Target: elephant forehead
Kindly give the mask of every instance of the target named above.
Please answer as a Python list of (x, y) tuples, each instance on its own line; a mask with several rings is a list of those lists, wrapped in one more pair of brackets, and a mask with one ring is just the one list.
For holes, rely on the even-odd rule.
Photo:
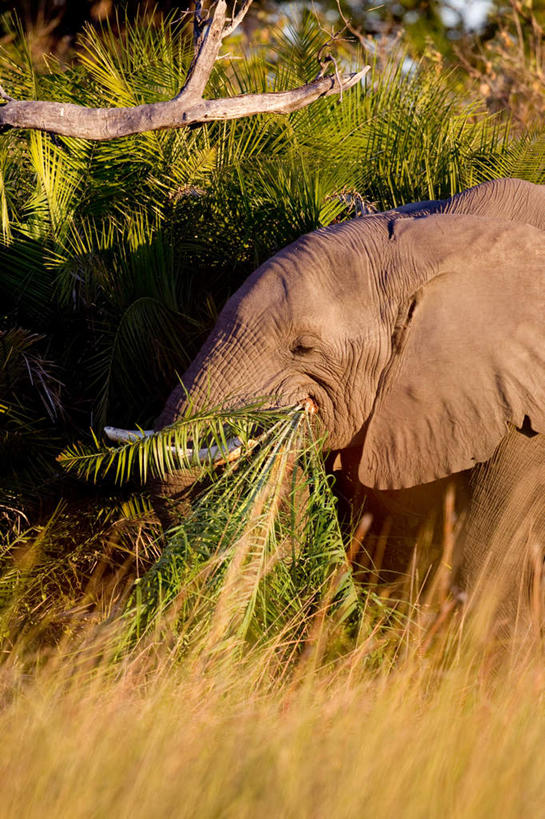
[(258, 322), (264, 329), (268, 324), (279, 329), (290, 327), (322, 328), (326, 326), (332, 331), (350, 322), (352, 318), (358, 318), (361, 323), (361, 311), (353, 309), (357, 293), (348, 294), (340, 281), (337, 287), (330, 287), (328, 282), (318, 275), (300, 275), (295, 271), (288, 276), (278, 273), (263, 275), (241, 297), (236, 306), (235, 318), (245, 324)]
[(370, 274), (368, 262), (361, 253), (355, 254), (353, 248), (339, 241), (338, 237), (324, 233), (304, 237), (263, 265), (250, 278), (237, 294), (234, 305), (237, 318), (245, 322), (251, 319), (271, 317), (296, 324), (306, 323), (339, 327), (356, 322), (361, 327), (362, 309), (370, 308), (377, 303), (377, 286)]

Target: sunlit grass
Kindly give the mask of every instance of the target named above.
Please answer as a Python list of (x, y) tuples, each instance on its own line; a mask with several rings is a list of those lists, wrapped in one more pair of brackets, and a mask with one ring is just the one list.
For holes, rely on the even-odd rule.
[(273, 686), (263, 676), (266, 647), (246, 658), (204, 664), (193, 654), (174, 664), (165, 644), (119, 665), (114, 676), (107, 661), (94, 661), (92, 650), (78, 662), (68, 653), (56, 656), (32, 679), (15, 667), (3, 666), (1, 722), (2, 814), (6, 816), (291, 816), (304, 817), (539, 816), (545, 796), (542, 751), (545, 734), (543, 667), (538, 653), (513, 666), (497, 667), (478, 645), (469, 643), (462, 654), (445, 665), (439, 648), (425, 654), (410, 651), (389, 672), (366, 669), (357, 650), (336, 665), (317, 668), (310, 664)]

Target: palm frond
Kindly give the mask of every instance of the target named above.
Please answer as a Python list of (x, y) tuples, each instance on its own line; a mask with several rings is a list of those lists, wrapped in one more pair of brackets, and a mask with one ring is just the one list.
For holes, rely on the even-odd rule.
[(348, 623), (362, 608), (348, 564), (335, 510), (335, 501), (319, 455), (320, 447), (302, 416), (285, 416), (282, 424), (253, 457), (237, 470), (228, 469), (196, 503), (192, 512), (170, 534), (166, 548), (158, 562), (136, 586), (125, 617), (126, 626), (121, 637), (124, 648), (146, 637), (174, 640), (177, 654), (196, 647), (204, 662), (226, 660), (254, 645), (276, 641), (278, 652), (286, 658), (297, 656), (309, 639), (314, 618), (328, 617), (327, 624), (338, 628)]
[(195, 413), (189, 407), (187, 415), (174, 424), (143, 438), (118, 447), (104, 446), (93, 433), (93, 445), (74, 444), (63, 451), (56, 460), (67, 470), (86, 480), (94, 480), (110, 476), (119, 484), (125, 483), (136, 472), (139, 479), (145, 483), (149, 475), (160, 479), (179, 469), (203, 466), (203, 474), (211, 467), (210, 463), (202, 465), (198, 455), (199, 450), (216, 447), (228, 457), (227, 439), (236, 437), (245, 445), (259, 433), (260, 437), (274, 437), (282, 426), (300, 419), (302, 410), (263, 410), (258, 407), (226, 410), (214, 408)]

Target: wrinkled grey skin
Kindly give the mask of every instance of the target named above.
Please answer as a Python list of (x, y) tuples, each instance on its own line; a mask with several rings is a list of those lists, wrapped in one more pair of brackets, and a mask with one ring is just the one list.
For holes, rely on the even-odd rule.
[[(227, 302), (210, 337), (182, 380), (196, 406), (238, 403), (269, 394), (276, 403), (293, 405), (310, 396), (317, 405), (332, 450), (356, 453), (359, 484), (377, 490), (398, 490), (433, 482), (490, 461), (512, 428), (524, 428), (525, 432), (545, 434), (545, 187), (510, 178), (486, 183), (444, 201), (417, 203), (385, 213), (363, 217), (305, 235), (261, 266)], [(183, 388), (175, 388), (155, 426), (171, 424), (186, 408)], [(545, 483), (545, 465), (530, 470), (534, 484)], [(525, 479), (513, 471), (512, 484)], [(502, 465), (503, 484), (511, 482)], [(479, 537), (468, 533), (468, 542)]]

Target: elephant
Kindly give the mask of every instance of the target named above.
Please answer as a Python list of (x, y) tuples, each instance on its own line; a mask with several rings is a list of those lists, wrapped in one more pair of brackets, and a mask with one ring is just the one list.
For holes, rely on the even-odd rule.
[(468, 594), (478, 586), (480, 576), (498, 566), (495, 578), (506, 585), (502, 598), (512, 617), (515, 588), (525, 583), (529, 542), (545, 542), (545, 187), (515, 179), (491, 180), (444, 200), (419, 202), (378, 214), (365, 215), (306, 234), (261, 265), (226, 303), (210, 336), (170, 397), (155, 424), (157, 430), (176, 421), (186, 408), (188, 395), (193, 406), (248, 402), (268, 394), (278, 404), (295, 405), (310, 398), (317, 410), (341, 476), (379, 499), (415, 499), (462, 475), (466, 486), (464, 543), (456, 584)]

